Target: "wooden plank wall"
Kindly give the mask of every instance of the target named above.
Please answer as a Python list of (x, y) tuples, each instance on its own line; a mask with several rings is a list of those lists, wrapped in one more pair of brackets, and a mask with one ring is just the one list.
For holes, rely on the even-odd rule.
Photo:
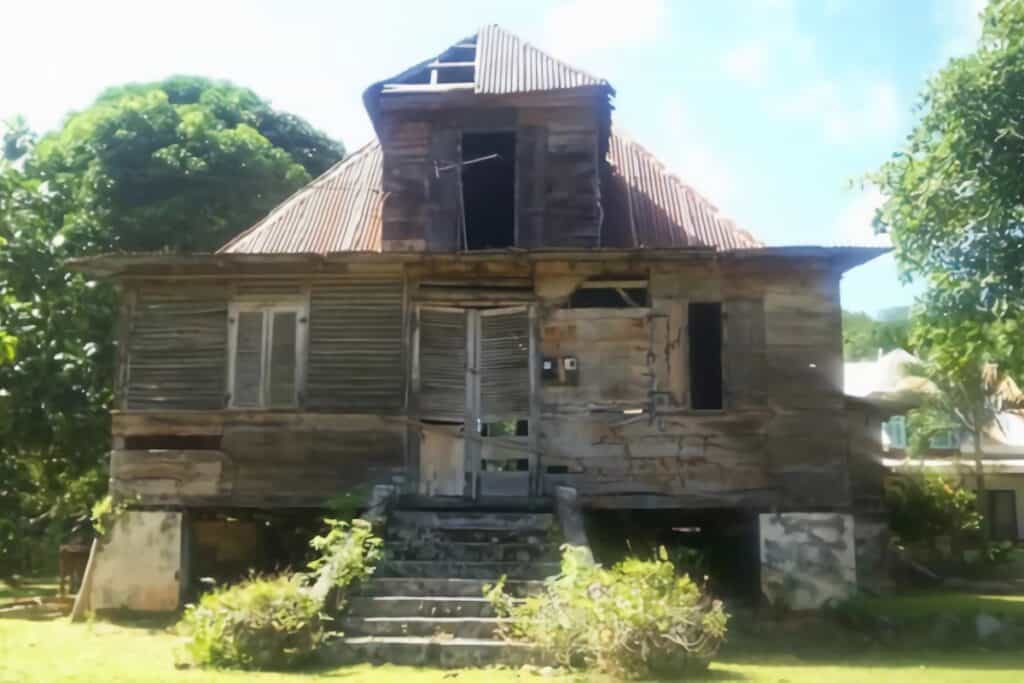
[[(538, 293), (549, 295), (542, 308), (542, 353), (550, 357), (576, 356), (580, 366), (577, 386), (544, 385), (541, 441), (542, 467), (567, 468), (567, 473), (545, 474), (545, 489), (564, 483), (575, 486), (590, 505), (616, 507), (684, 506), (705, 507), (742, 505), (799, 509), (844, 506), (848, 501), (846, 422), (841, 393), (841, 328), (839, 324), (838, 276), (825, 269), (794, 270), (725, 263), (685, 266), (654, 266), (649, 273), (651, 304), (647, 309), (561, 309), (561, 279), (572, 276), (572, 268), (560, 274), (553, 264), (537, 284)], [(722, 301), (724, 322), (723, 374), (727, 401), (722, 411), (690, 412), (687, 402), (686, 303)]]
[(120, 391), (123, 406), (130, 409), (217, 409), (224, 405), (225, 396), (227, 339), (227, 295), (225, 287), (165, 285), (155, 283), (126, 288), (122, 315), (127, 316), (124, 334), (127, 349), (122, 358), (125, 364)]
[(307, 381), (303, 405), (310, 410), (379, 414), (398, 414), (404, 411), (406, 369), (404, 335), (404, 287), (399, 276), (386, 279), (344, 279), (313, 282), (310, 294), (310, 325)]
[(192, 506), (320, 507), (332, 496), (382, 483), (401, 481), (403, 475), (405, 427), (403, 419), (387, 419), (373, 416), (251, 412), (233, 413), (221, 411), (199, 415), (192, 413), (139, 413), (114, 416), (114, 436), (119, 439), (148, 432), (152, 436), (195, 431), (199, 424), (208, 434), (222, 436), (219, 450), (114, 450), (111, 462), (111, 491), (132, 498), (139, 496), (142, 505), (169, 504)]
[(578, 105), (548, 106), (512, 106), (457, 109), (434, 109), (388, 112), (380, 120), (385, 199), (382, 237), (385, 251), (453, 251), (461, 242), (458, 197), (458, 171), (435, 172), (435, 162), (445, 165), (461, 160), (461, 132), (466, 131), (513, 131), (517, 134), (516, 169), (516, 231), (520, 247), (531, 248), (546, 246), (592, 247), (600, 244), (599, 150), (603, 147), (599, 138), (598, 107)]

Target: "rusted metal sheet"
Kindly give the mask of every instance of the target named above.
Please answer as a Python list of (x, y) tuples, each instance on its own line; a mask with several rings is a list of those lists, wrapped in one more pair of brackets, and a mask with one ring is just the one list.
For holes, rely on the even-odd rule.
[(617, 130), (611, 136), (609, 159), (611, 170), (610, 186), (602, 192), (610, 204), (602, 242), (614, 246), (641, 247), (713, 247), (725, 250), (755, 248), (764, 246), (751, 235), (720, 214), (717, 208), (664, 166), (653, 154)]
[(497, 25), (485, 25), (477, 35), (477, 59), (474, 91), (481, 94), (508, 94), (549, 91), (585, 87), (604, 87), (610, 89), (608, 82), (555, 58)]
[(216, 288), (166, 287), (162, 288), (145, 288), (138, 290), (127, 333), (127, 368), (125, 403), (127, 408), (199, 409), (223, 407), (225, 392), (227, 340), (227, 304), (225, 290)]
[(381, 210), (383, 203), (381, 176), (381, 147), (376, 141), (350, 155), (274, 209), (267, 217), (223, 246), (218, 253), (251, 253), (256, 254), (279, 253), (326, 253), (344, 251), (380, 251)]
[(304, 404), (311, 409), (363, 413), (395, 414), (404, 408), (406, 367), (403, 348), (403, 282), (398, 278), (375, 280), (341, 280), (313, 284), (310, 296), (309, 368)]

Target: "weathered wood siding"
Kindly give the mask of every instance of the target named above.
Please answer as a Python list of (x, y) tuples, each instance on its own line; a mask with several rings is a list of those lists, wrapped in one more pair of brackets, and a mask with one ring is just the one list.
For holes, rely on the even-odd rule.
[(155, 284), (129, 288), (125, 293), (126, 304), (121, 313), (126, 316), (124, 338), (126, 348), (122, 356), (121, 392), (124, 407), (131, 409), (215, 409), (223, 406), (225, 398), (227, 339), (227, 295), (223, 287), (171, 286)]
[(221, 436), (219, 450), (114, 450), (111, 461), (111, 490), (128, 498), (140, 497), (142, 505), (160, 504), (280, 507), (322, 506), (329, 497), (380, 483), (400, 481), (403, 475), (405, 422), (372, 416), (213, 411), (206, 413), (114, 414), (114, 435), (118, 440), (147, 434), (152, 437), (201, 431), (208, 436)]
[(307, 409), (355, 413), (398, 414), (404, 410), (406, 369), (404, 335), (404, 290), (401, 278), (375, 280), (361, 279), (314, 282), (310, 295), (310, 325), (307, 381), (303, 404)]
[(513, 105), (465, 109), (433, 109), (393, 111), (383, 115), (380, 122), (385, 199), (383, 213), (383, 243), (385, 251), (454, 251), (461, 245), (458, 171), (435, 172), (435, 166), (460, 162), (462, 132), (510, 131), (516, 133), (516, 245), (526, 248), (549, 246), (588, 247), (600, 245), (599, 156), (601, 150), (599, 108), (578, 103), (555, 106)]
[[(841, 391), (841, 330), (839, 322), (838, 275), (826, 269), (792, 270), (780, 267), (755, 267), (740, 263), (650, 267), (650, 308), (561, 309), (566, 281), (578, 278), (579, 269), (549, 266), (536, 288), (547, 299), (542, 307), (541, 348), (545, 357), (577, 357), (578, 385), (544, 384), (540, 448), (543, 468), (557, 468), (558, 474), (544, 474), (546, 490), (560, 483), (572, 484), (591, 505), (633, 507), (664, 506), (842, 507), (848, 503), (846, 422)], [(720, 302), (724, 305), (723, 376), (726, 403), (721, 411), (693, 411), (689, 409), (685, 310), (688, 302)]]

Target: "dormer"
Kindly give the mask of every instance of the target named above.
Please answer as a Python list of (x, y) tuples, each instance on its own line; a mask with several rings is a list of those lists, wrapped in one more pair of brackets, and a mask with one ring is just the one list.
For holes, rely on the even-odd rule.
[(609, 145), (612, 87), (606, 82), (554, 58), (499, 27), (491, 25), (454, 44), (436, 56), (367, 89), (363, 99), (381, 143), (383, 203), (382, 250), (445, 252), (487, 249), (602, 246), (601, 182)]

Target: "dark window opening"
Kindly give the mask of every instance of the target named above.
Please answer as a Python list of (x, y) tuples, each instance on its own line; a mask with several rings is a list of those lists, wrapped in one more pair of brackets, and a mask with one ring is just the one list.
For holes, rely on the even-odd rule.
[(488, 472), (529, 472), (529, 460), (525, 458), (515, 458), (513, 459), (483, 459), (481, 462), (481, 471)]
[(124, 438), (124, 449), (129, 450), (219, 450), (221, 446), (221, 435), (151, 435), (149, 436), (130, 436)]
[(574, 291), (570, 297), (569, 302), (569, 308), (619, 308), (642, 307), (647, 306), (647, 288), (640, 288), (584, 287)]
[(723, 409), (722, 359), (722, 312), (720, 303), (690, 303), (688, 309), (688, 335), (689, 347), (691, 408), (699, 410)]
[(514, 246), (515, 242), (515, 161), (516, 141), (514, 133), (464, 133), (462, 140), (462, 158), (464, 163), (492, 155), (498, 157), (464, 165), (462, 169), (463, 199), (467, 246), (469, 250), (504, 248)]
[(1016, 541), (1018, 536), (1016, 502), (1015, 490), (989, 490), (987, 494), (988, 502), (987, 511), (991, 538), (996, 541)]
[(569, 474), (569, 469), (567, 465), (550, 465), (546, 467), (546, 474)]

